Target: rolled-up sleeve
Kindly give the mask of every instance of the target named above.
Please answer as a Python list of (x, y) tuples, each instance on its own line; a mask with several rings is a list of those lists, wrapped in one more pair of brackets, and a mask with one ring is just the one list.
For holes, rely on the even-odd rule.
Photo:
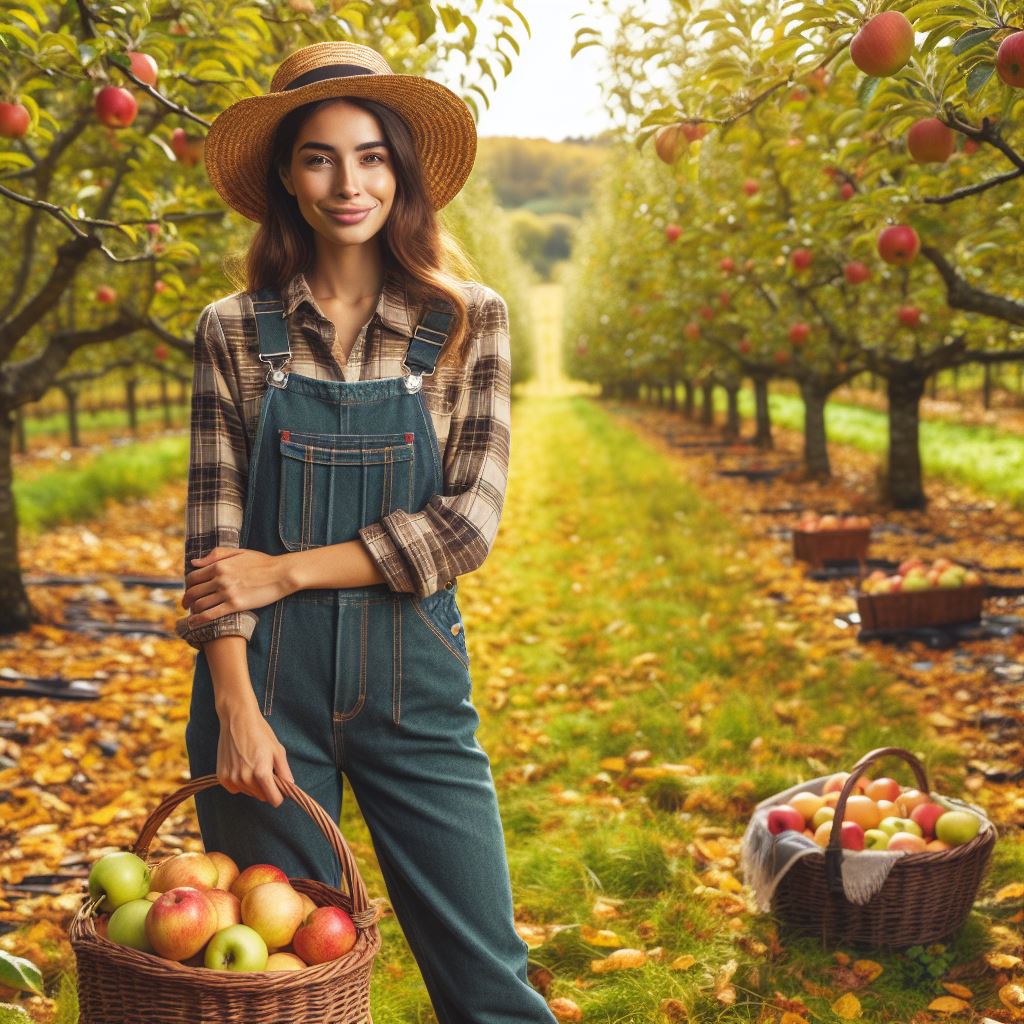
[(464, 384), (454, 407), (443, 462), (444, 494), (432, 496), (422, 510), (412, 513), (400, 508), (358, 532), (391, 589), (428, 596), (459, 575), (475, 570), (483, 563), (493, 545), (501, 516), (509, 470), (511, 423), (511, 356), (507, 305), (501, 296), (492, 290), (477, 312), (467, 356)]
[[(191, 559), (203, 557), (216, 547), (239, 547), (246, 494), (248, 458), (238, 386), (222, 327), (212, 302), (200, 313), (195, 332), (193, 385), (190, 426), (190, 451), (185, 523), (184, 574), (194, 570)], [(199, 651), (207, 641), (226, 635), (240, 635), (250, 640), (259, 618), (254, 611), (245, 610), (227, 614), (192, 629), (188, 626), (188, 616), (178, 619), (175, 626), (176, 634)]]

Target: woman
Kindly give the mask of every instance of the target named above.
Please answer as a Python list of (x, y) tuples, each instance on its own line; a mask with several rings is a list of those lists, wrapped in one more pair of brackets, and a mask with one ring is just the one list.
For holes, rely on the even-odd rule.
[(514, 930), (508, 867), (489, 759), (476, 740), (468, 651), (456, 594), (456, 577), (479, 566), (491, 548), (501, 514), (509, 457), (510, 357), (506, 304), (492, 288), (450, 276), (436, 212), (459, 191), (473, 167), (476, 129), (467, 104), (437, 82), (393, 73), (376, 50), (329, 41), (300, 49), (281, 64), (266, 96), (246, 98), (219, 115), (208, 134), (205, 157), (210, 180), (229, 205), (261, 224), (248, 253), (248, 289), (206, 306), (197, 325), (186, 541), (186, 588), (178, 634), (198, 650), (186, 742), (193, 777), (215, 773), (222, 784), (195, 797), (205, 847), (230, 854), (243, 867), (262, 862), (339, 887), (339, 865), (316, 825), (274, 783), (275, 774), (294, 782), (339, 821), (344, 771), (369, 828), (393, 909), (414, 952), (439, 1021), (484, 1024), (555, 1020), (526, 977), (526, 945)]

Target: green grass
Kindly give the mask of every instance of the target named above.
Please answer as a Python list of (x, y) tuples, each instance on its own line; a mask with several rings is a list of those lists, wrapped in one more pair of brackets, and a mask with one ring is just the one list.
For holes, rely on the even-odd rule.
[[(1024, 507), (1024, 436), (981, 425), (961, 425), (946, 421), (933, 420), (921, 422), (921, 453), (925, 479), (936, 477), (969, 485), (995, 498), (1005, 500), (1017, 507)], [(826, 407), (826, 427), (830, 442), (845, 445), (885, 458), (888, 448), (887, 413), (832, 400)], [(780, 427), (803, 431), (803, 400), (797, 395), (773, 392), (769, 398), (772, 420)], [(754, 394), (747, 388), (740, 393), (740, 409), (743, 416), (754, 417)], [(725, 409), (725, 396), (719, 391), (716, 395), (716, 409)]]
[(133, 444), (105, 451), (80, 468), (53, 470), (26, 480), (15, 480), (13, 488), (20, 532), (34, 534), (57, 525), (78, 522), (101, 514), (108, 500), (117, 501), (150, 495), (168, 481), (181, 479), (187, 474), (190, 441), (186, 435)]
[[(68, 435), (68, 413), (64, 410), (47, 414), (27, 417), (25, 423), (26, 436), (31, 439), (51, 437), (55, 440), (66, 439)], [(120, 430), (128, 428), (128, 414), (126, 409), (113, 408), (91, 411), (79, 410), (78, 423), (80, 432), (91, 430)], [(164, 414), (162, 405), (137, 409), (137, 421), (139, 426), (163, 420)], [(173, 423), (188, 423), (189, 404), (176, 401), (170, 403)]]

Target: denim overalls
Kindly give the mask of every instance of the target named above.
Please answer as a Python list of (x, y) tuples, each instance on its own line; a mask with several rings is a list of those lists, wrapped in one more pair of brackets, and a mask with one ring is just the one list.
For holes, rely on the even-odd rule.
[[(295, 783), (340, 821), (343, 770), (370, 832), (392, 907), (411, 947), (440, 1024), (552, 1024), (555, 1018), (527, 979), (527, 946), (514, 930), (512, 899), (503, 832), (488, 757), (474, 737), (480, 719), (472, 703), (469, 657), (454, 581), (427, 598), (393, 591), (384, 583), (354, 588), (301, 590), (261, 609), (247, 651), (250, 678), (262, 712), (285, 748)], [(431, 373), (455, 314), (429, 309), (414, 330), (405, 359), (408, 376), (347, 382), (317, 379), (282, 370), (291, 355), (280, 293), (269, 287), (253, 294), (261, 359), (270, 364), (251, 458), (240, 546), (275, 555), (358, 539), (357, 530), (400, 508), (417, 512), (433, 494), (443, 494), (442, 454), (422, 392), (422, 375)], [(243, 868), (254, 863), (273, 862), (291, 877), (307, 877), (340, 887), (340, 866), (317, 825), (287, 798), (280, 807), (215, 786), (195, 795), (204, 848), (226, 852)], [(201, 650), (196, 660), (186, 741), (192, 777), (215, 773), (219, 730), (207, 658)]]

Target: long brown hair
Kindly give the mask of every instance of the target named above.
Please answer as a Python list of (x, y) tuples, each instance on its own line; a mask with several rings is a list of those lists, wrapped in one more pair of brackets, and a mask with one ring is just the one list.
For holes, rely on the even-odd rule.
[[(457, 317), (437, 364), (462, 366), (469, 332), (467, 307), (458, 280), (477, 276), (475, 267), (458, 240), (441, 224), (426, 192), (421, 166), (410, 130), (403, 118), (389, 107), (363, 97), (344, 97), (345, 101), (372, 113), (379, 121), (393, 161), (397, 187), (392, 208), (380, 236), (385, 275), (404, 284), (411, 301), (419, 303), (440, 300), (450, 301)], [(224, 270), (237, 288), (253, 291), (263, 287), (282, 288), (296, 273), (312, 271), (316, 253), (313, 229), (304, 218), (295, 199), (284, 187), (278, 171), (290, 168), (292, 150), (304, 121), (323, 105), (339, 101), (334, 97), (302, 105), (282, 117), (273, 137), (266, 178), (267, 212), (244, 253), (227, 257)]]

